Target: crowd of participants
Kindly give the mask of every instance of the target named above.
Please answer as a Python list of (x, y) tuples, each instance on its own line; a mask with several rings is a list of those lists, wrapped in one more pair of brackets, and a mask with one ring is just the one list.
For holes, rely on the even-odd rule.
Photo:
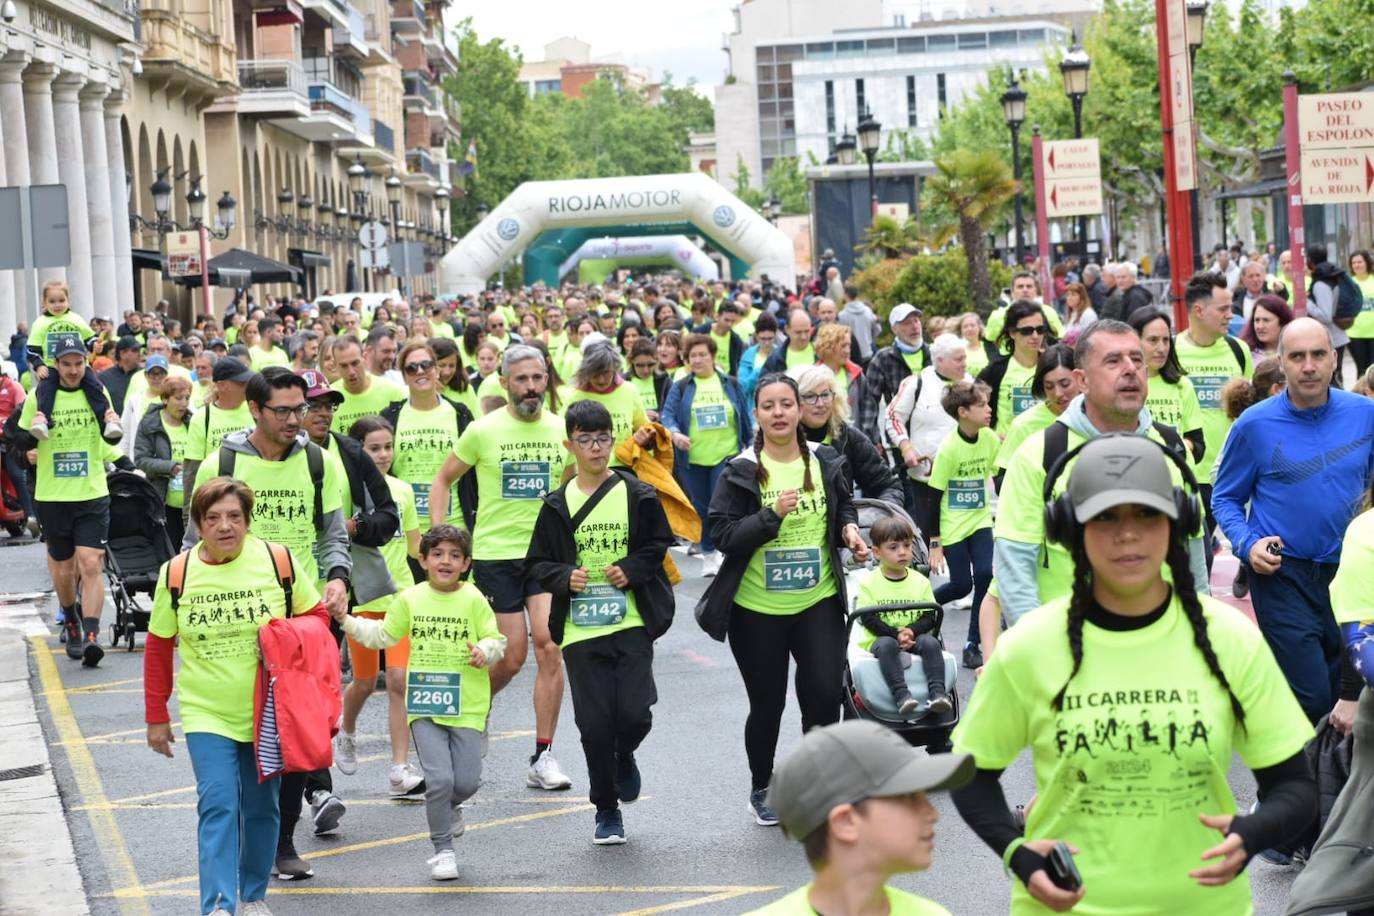
[[(15, 342), (25, 382), (5, 381), (6, 467), (45, 538), (68, 655), (90, 667), (100, 663), (101, 560), (109, 513), (104, 467), (139, 471), (164, 495), (166, 528), (184, 552), (160, 572), (144, 657), (148, 744), (171, 757), (173, 685), (198, 789), (202, 912), (264, 912), (268, 882), (314, 876), (293, 842), (304, 811), (315, 834), (336, 832), (347, 809), (327, 767), (258, 783), (253, 708), (259, 629), (285, 614), (327, 646), (347, 644), (352, 679), (342, 692), (332, 766), (345, 776), (357, 772), (357, 717), (377, 685), (386, 687), (392, 797), (424, 797), (434, 880), (457, 879), (462, 806), (482, 782), (492, 699), (533, 656), (536, 737), (525, 782), (551, 792), (572, 786), (552, 752), (566, 678), (586, 761), (596, 845), (626, 842), (622, 807), (640, 796), (639, 748), (653, 724), (653, 642), (673, 622), (676, 542), (698, 557), (710, 583), (695, 616), (710, 636), (729, 643), (746, 690), (750, 817), (803, 841), (818, 881), (767, 912), (847, 911), (831, 857), (870, 855), (876, 895), (889, 875), (930, 865), (928, 792), (948, 787), (963, 817), (1016, 874), (1015, 899), (1062, 911), (1087, 898), (1106, 913), (1143, 898), (1190, 910), (1248, 911), (1242, 868), (1258, 853), (1276, 862), (1317, 856), (1317, 790), (1302, 755), (1316, 723), (1349, 734), (1374, 638), (1366, 568), (1342, 560), (1374, 548), (1361, 507), (1374, 469), (1374, 402), (1339, 388), (1339, 365), (1348, 345), (1368, 393), (1358, 340), (1374, 339), (1374, 283), (1364, 251), (1349, 258), (1352, 284), (1369, 298), (1352, 322), (1341, 311), (1345, 275), (1312, 247), (1308, 317), (1293, 319), (1288, 265), (1219, 263), (1189, 280), (1183, 332), (1125, 264), (1056, 270), (1049, 294), (1022, 272), (993, 313), (938, 317), (899, 303), (882, 319), (826, 264), (815, 290), (796, 295), (767, 283), (656, 282), (487, 292), (463, 301), (389, 299), (378, 305), (239, 300), (222, 326), (206, 315), (188, 332), (162, 312), (88, 324), (73, 313), (61, 283), (43, 288), (45, 314)], [(852, 605), (963, 601), (973, 609), (960, 660), (980, 677), (945, 763), (893, 757), (888, 736), (834, 725), (840, 719), (846, 612)], [(931, 615), (897, 610), (862, 624), (859, 645), (877, 657), (902, 717), (944, 716), (953, 707)], [(1210, 596), (1210, 569), (1223, 535), (1241, 562), (1232, 591), (1251, 594), (1259, 629)], [(773, 767), (791, 664), (805, 731), (792, 782)], [(1007, 803), (998, 777), (1026, 747), (1036, 758), (1037, 798), (1022, 816)], [(872, 839), (893, 829), (864, 800), (894, 799), (919, 823), (920, 843), (890, 850)], [(1233, 750), (1254, 770), (1262, 804), (1241, 816), (1223, 779)], [(859, 531), (855, 496), (901, 504), (911, 516)], [(890, 764), (888, 779), (835, 764), (849, 743)], [(914, 656), (930, 681), (923, 701), (908, 690), (902, 655)], [(1059, 839), (1074, 843), (1081, 884), (1063, 878)], [(1150, 811), (1125, 816), (1119, 800), (1146, 791)], [(919, 538), (939, 587), (910, 564)], [(851, 597), (845, 566), (870, 561)], [(1150, 869), (1111, 850), (1150, 850)]]

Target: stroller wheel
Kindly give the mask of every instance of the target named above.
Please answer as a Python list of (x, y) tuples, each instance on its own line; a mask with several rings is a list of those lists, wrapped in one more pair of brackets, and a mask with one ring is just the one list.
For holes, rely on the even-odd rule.
[(121, 629), (118, 623), (110, 625), (110, 647), (115, 649), (118, 645), (122, 636)]
[(949, 733), (944, 731), (937, 739), (930, 741), (925, 745), (927, 753), (931, 755), (949, 753), (952, 751), (952, 744), (949, 738)]

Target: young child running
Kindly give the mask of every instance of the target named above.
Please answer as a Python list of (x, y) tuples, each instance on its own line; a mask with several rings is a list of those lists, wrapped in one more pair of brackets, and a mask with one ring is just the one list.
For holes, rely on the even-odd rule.
[[(400, 524), (393, 537), (379, 549), (399, 592), (415, 584), (407, 557), (418, 559), (421, 533), (413, 490), (409, 484), (389, 475), (394, 453), (394, 433), (390, 422), (372, 413), (353, 422), (348, 434), (358, 441), (383, 475), (400, 514)], [(388, 703), (388, 721), (392, 758), (389, 774), (389, 789), (392, 796), (399, 798), (424, 792), (424, 782), (419, 770), (408, 762), (409, 742), (406, 711), (406, 675), (410, 644), (407, 636), (386, 649), (386, 679)], [(378, 651), (366, 647), (350, 637), (349, 644), (354, 678), (344, 691), (341, 727), (334, 740), (335, 766), (346, 775), (352, 775), (357, 769), (355, 730), (358, 716), (375, 686), (380, 660)], [(395, 594), (384, 596), (354, 609), (354, 614), (366, 619), (383, 620)]]
[(564, 444), (576, 460), (576, 477), (544, 498), (529, 550), (530, 572), (551, 594), (550, 636), (561, 646), (589, 776), (591, 802), (596, 806), (594, 845), (624, 844), (627, 840), (618, 803), (633, 803), (641, 793), (641, 777), (634, 754), (652, 727), (651, 706), (658, 700), (652, 671), (653, 642), (670, 627), (674, 610), (673, 594), (662, 565), (673, 536), (656, 491), (626, 471), (607, 467), (615, 442), (609, 410), (595, 400), (571, 403), (564, 414), (567, 439)]
[[(875, 656), (901, 715), (907, 717), (917, 712), (921, 705), (912, 695), (905, 678), (903, 652), (919, 656), (928, 686), (928, 697), (923, 712), (940, 717), (952, 710), (945, 682), (945, 666), (940, 641), (930, 634), (940, 617), (931, 609), (894, 610), (862, 618), (858, 645)], [(856, 607), (925, 603), (935, 604), (935, 598), (928, 579), (910, 567), (915, 533), (907, 520), (899, 517), (879, 518), (870, 529), (873, 551), (880, 565), (864, 574), (858, 588)]]
[[(30, 431), (37, 440), (48, 439), (49, 422), (55, 403), (58, 385), (53, 348), (61, 334), (77, 334), (89, 351), (97, 335), (81, 316), (70, 311), (68, 286), (62, 280), (48, 280), (41, 289), (42, 313), (35, 321), (28, 337), (27, 358), (33, 376), (37, 402)], [(119, 416), (112, 408), (104, 389), (93, 370), (88, 365), (79, 385), (98, 422), (103, 424), (103, 439), (117, 443), (122, 437), (123, 431)]]
[(459, 805), (478, 790), (482, 766), (481, 739), (490, 704), (489, 667), (502, 659), (507, 639), (500, 633), (491, 607), (474, 585), (462, 581), (471, 564), (472, 536), (465, 530), (441, 523), (422, 536), (419, 557), (428, 579), (397, 594), (384, 620), (371, 620), (338, 611), (333, 614), (350, 638), (368, 648), (389, 649), (409, 637), (410, 651), (406, 690), (406, 713), (426, 784), (426, 813), (435, 855), (427, 861), (434, 880), (454, 880), (459, 876), (452, 841), (465, 830)]

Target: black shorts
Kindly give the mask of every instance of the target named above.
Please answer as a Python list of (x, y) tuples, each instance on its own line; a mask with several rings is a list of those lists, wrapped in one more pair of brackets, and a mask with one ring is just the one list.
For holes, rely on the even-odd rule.
[(91, 500), (71, 502), (53, 502), (35, 501), (35, 511), (41, 526), (48, 554), (54, 561), (65, 561), (74, 555), (76, 547), (101, 548), (108, 534), (110, 515), (110, 500), (107, 496)]
[(525, 609), (525, 597), (545, 592), (541, 584), (527, 573), (525, 559), (515, 560), (473, 560), (471, 570), (472, 580), (482, 594), (486, 596), (495, 613), (519, 613)]

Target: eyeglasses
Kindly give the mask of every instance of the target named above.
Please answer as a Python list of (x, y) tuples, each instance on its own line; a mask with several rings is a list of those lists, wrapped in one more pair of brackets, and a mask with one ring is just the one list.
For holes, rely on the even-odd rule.
[(634, 368), (641, 370), (652, 370), (657, 368), (657, 362), (651, 361), (634, 362)]
[(299, 405), (291, 407), (282, 406), (278, 407), (268, 406), (262, 408), (273, 415), (279, 422), (283, 422), (294, 416), (296, 419), (303, 419), (309, 412), (311, 408), (309, 404), (303, 403)]
[(826, 391), (809, 393), (801, 395), (800, 399), (803, 404), (809, 406), (813, 406), (822, 403), (827, 403), (834, 399), (834, 393), (828, 390)]
[(334, 414), (339, 407), (331, 400), (316, 400), (308, 402), (307, 407), (309, 412), (329, 413)]
[(422, 360), (424, 361), (414, 362), (406, 365), (403, 370), (406, 375), (418, 375), (434, 369), (436, 364), (433, 360)]
[(580, 448), (585, 450), (600, 449), (608, 449), (614, 442), (614, 438), (609, 435), (582, 435), (574, 437), (572, 441)]
[(1027, 327), (1016, 327), (1013, 332), (1022, 337), (1039, 336), (1043, 336), (1047, 333), (1048, 329), (1046, 325), (1039, 325)]

